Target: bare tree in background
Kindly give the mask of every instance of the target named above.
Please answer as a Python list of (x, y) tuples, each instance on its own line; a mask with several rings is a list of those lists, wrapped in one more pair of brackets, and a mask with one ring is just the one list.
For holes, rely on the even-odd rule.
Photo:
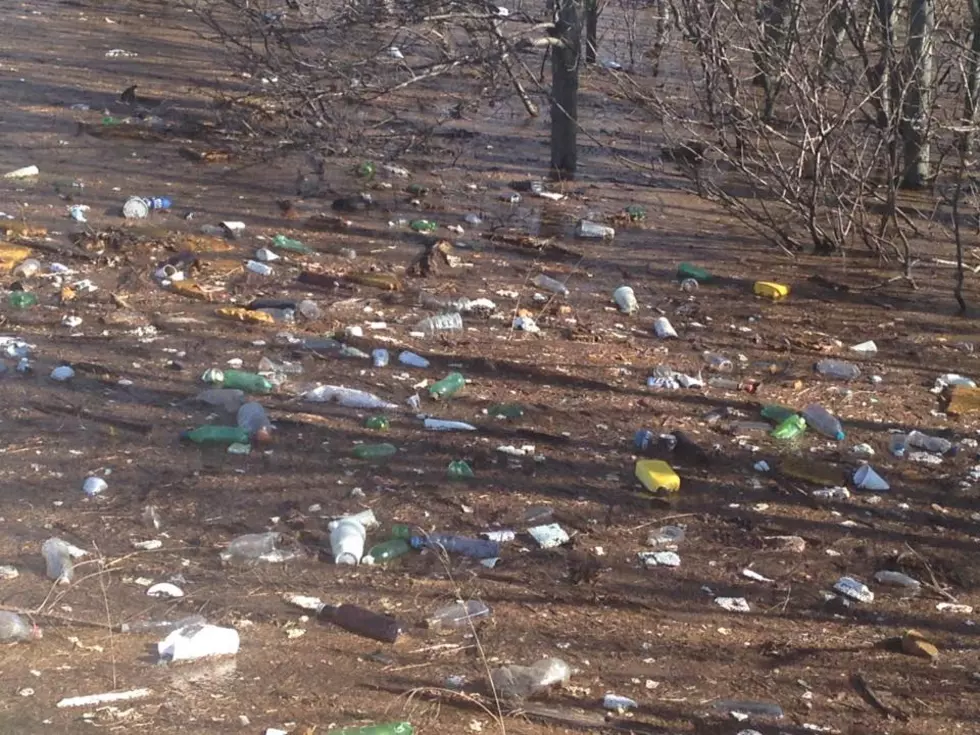
[(573, 178), (577, 170), (578, 97), (580, 64), (582, 58), (583, 0), (558, 0), (556, 29), (558, 41), (552, 50), (551, 151), (551, 168), (556, 175), (566, 178)]

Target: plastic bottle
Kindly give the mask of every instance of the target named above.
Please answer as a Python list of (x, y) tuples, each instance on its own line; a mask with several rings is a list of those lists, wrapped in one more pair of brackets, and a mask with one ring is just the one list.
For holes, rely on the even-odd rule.
[(426, 619), (427, 627), (441, 633), (450, 633), (455, 630), (469, 630), (474, 622), (488, 618), (492, 612), (486, 604), (478, 600), (468, 600), (456, 602), (438, 609)]
[(783, 421), (772, 430), (771, 435), (773, 438), (781, 440), (791, 440), (803, 434), (806, 429), (806, 421), (802, 416), (794, 414)]
[(164, 635), (175, 630), (190, 626), (207, 624), (206, 618), (200, 615), (192, 615), (175, 621), (161, 620), (138, 620), (121, 624), (120, 629), (121, 633), (132, 633), (136, 634), (149, 632)]
[(393, 445), (389, 443), (376, 443), (374, 444), (363, 444), (355, 446), (352, 450), (353, 456), (359, 459), (376, 460), (384, 460), (394, 456), (397, 452), (397, 448)]
[(615, 229), (609, 226), (600, 224), (586, 219), (582, 219), (577, 223), (575, 231), (575, 236), (585, 239), (612, 239), (615, 235)]
[(705, 351), (702, 356), (709, 370), (717, 372), (732, 372), (733, 368), (733, 362), (721, 354)]
[(273, 384), (266, 378), (256, 373), (236, 370), (222, 370), (211, 368), (203, 376), (204, 381), (226, 388), (238, 389), (248, 393), (262, 394), (272, 392)]
[(251, 440), (257, 443), (264, 443), (271, 440), (271, 433), (273, 426), (263, 406), (259, 403), (250, 401), (242, 404), (237, 413), (237, 426), (246, 431)]
[(410, 367), (423, 368), (427, 368), (431, 365), (428, 359), (409, 351), (404, 351), (399, 354), (398, 359), (400, 363)]
[(39, 272), (42, 264), (37, 259), (31, 258), (27, 258), (19, 263), (12, 271), (13, 277), (19, 279), (29, 279)]
[(713, 276), (706, 270), (689, 263), (686, 262), (679, 264), (676, 276), (678, 280), (683, 281), (687, 279), (692, 279), (699, 283), (706, 283), (712, 280)]
[(900, 572), (886, 570), (882, 570), (874, 573), (874, 579), (876, 583), (885, 585), (896, 586), (918, 591), (921, 587), (921, 583), (917, 580)]
[(562, 295), (569, 295), (569, 290), (565, 285), (559, 281), (544, 274), (538, 274), (531, 280), (534, 285), (545, 290)]
[(414, 735), (414, 728), (409, 722), (392, 722), (382, 724), (359, 727), (343, 728), (330, 731), (331, 735)]
[(379, 348), (371, 351), (372, 363), (374, 367), (379, 368), (387, 366), (390, 360), (390, 355), (387, 349)]
[(298, 240), (289, 238), (281, 234), (277, 234), (272, 241), (273, 247), (279, 249), (302, 254), (310, 254), (314, 252), (313, 249)]
[(355, 169), (358, 176), (362, 178), (369, 179), (373, 178), (376, 173), (376, 164), (372, 161), (363, 161)]
[(250, 437), (248, 431), (238, 426), (205, 425), (192, 430), (181, 432), (180, 439), (199, 444), (229, 444), (238, 443), (245, 444), (249, 443)]
[(546, 658), (529, 667), (516, 665), (506, 666), (491, 671), (491, 683), (498, 696), (506, 698), (524, 698), (557, 684), (562, 684), (570, 678), (571, 670), (566, 662), (558, 658)]
[(366, 419), (364, 424), (365, 428), (378, 431), (387, 431), (390, 426), (389, 418), (379, 415), (377, 416), (372, 416)]
[(791, 408), (775, 404), (767, 404), (762, 406), (760, 413), (765, 418), (776, 424), (782, 423), (786, 419), (796, 415), (796, 411)]
[(380, 544), (373, 546), (362, 559), (362, 564), (368, 565), (385, 563), (402, 556), (411, 551), (411, 546), (405, 538), (393, 538)]
[(860, 368), (855, 364), (840, 360), (832, 359), (825, 359), (817, 362), (815, 366), (815, 370), (819, 375), (833, 379), (844, 380), (852, 380), (858, 378), (861, 374)]
[(447, 475), (449, 479), (456, 480), (461, 480), (473, 478), (475, 476), (473, 471), (469, 464), (462, 460), (454, 460), (449, 463), (447, 470)]
[(220, 555), (222, 561), (252, 561), (257, 560), (264, 555), (269, 554), (277, 550), (277, 546), (280, 536), (278, 532), (264, 532), (266, 533), (246, 534), (234, 538)]
[(921, 449), (931, 453), (941, 454), (945, 454), (951, 450), (953, 446), (951, 442), (941, 437), (929, 436), (917, 430), (914, 430), (907, 435), (906, 439), (908, 446)]
[(901, 458), (905, 456), (908, 446), (907, 435), (903, 433), (895, 433), (890, 435), (889, 440), (889, 451), (895, 456)]
[(391, 528), (391, 534), (392, 538), (397, 539), (409, 540), (413, 537), (417, 535), (415, 527), (409, 524), (393, 524)]
[(413, 536), (410, 540), (412, 547), (416, 549), (428, 548), (433, 549), (442, 549), (451, 554), (458, 554), (476, 559), (493, 558), (499, 556), (500, 550), (499, 543), (483, 539), (477, 539), (446, 534), (433, 534), (425, 537)]
[(510, 420), (518, 419), (523, 417), (525, 412), (523, 406), (515, 403), (505, 403), (501, 404), (495, 404), (488, 408), (488, 415), (495, 418), (502, 418)]
[(7, 643), (15, 641), (29, 641), (43, 637), (42, 636), (40, 629), (18, 614), (8, 611), (0, 611), (0, 643)]
[(777, 719), (781, 719), (784, 715), (783, 710), (780, 705), (774, 703), (757, 701), (741, 700), (719, 700), (712, 704), (715, 710), (727, 713), (736, 712), (751, 716), (762, 717), (771, 717)]
[(845, 436), (840, 421), (835, 416), (818, 404), (810, 404), (803, 410), (801, 414), (809, 427), (821, 434), (838, 441), (844, 440)]
[(335, 564), (357, 566), (364, 554), (364, 548), (366, 537), (366, 530), (362, 524), (351, 518), (346, 518), (339, 521), (331, 530), (330, 541)]
[(237, 413), (244, 400), (244, 392), (238, 389), (218, 388), (206, 389), (197, 394), (194, 400), (208, 405), (220, 408), (229, 413)]
[(55, 537), (47, 540), (43, 543), (41, 551), (46, 563), (46, 576), (50, 579), (55, 580), (60, 584), (68, 584), (72, 581), (74, 573), (74, 566), (70, 545), (61, 539)]
[(27, 309), (37, 305), (38, 301), (37, 295), (31, 292), (21, 291), (11, 291), (8, 295), (8, 302), (11, 307), (17, 309)]
[(429, 387), (430, 396), (437, 399), (449, 398), (458, 392), (465, 384), (465, 378), (460, 372), (453, 372)]
[(435, 232), (438, 228), (438, 224), (432, 220), (422, 219), (412, 220), (409, 225), (413, 231), (421, 233), (430, 233)]
[(459, 331), (463, 329), (463, 325), (462, 316), (457, 312), (442, 314), (427, 317), (416, 325), (416, 330), (431, 334), (444, 331)]
[(320, 619), (325, 620), (347, 631), (364, 637), (383, 642), (394, 643), (401, 631), (398, 621), (393, 616), (379, 614), (356, 605), (344, 604), (338, 606), (324, 605), (319, 612)]
[(258, 313), (263, 313), (270, 317), (275, 322), (289, 324), (295, 323), (295, 311), (292, 309), (286, 309), (266, 307), (254, 310)]

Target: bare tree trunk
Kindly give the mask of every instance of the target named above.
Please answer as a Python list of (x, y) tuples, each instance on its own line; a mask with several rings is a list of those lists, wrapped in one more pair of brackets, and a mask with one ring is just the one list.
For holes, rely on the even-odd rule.
[(652, 66), (652, 74), (655, 78), (659, 75), (660, 63), (664, 50), (668, 43), (672, 8), (672, 4), (666, 0), (656, 0), (657, 14), (656, 27), (654, 41), (650, 54)]
[[(967, 0), (972, 20), (971, 41), (970, 52), (967, 67), (967, 79), (964, 109), (964, 123), (969, 129), (976, 125), (980, 106), (980, 0)], [(968, 160), (972, 154), (975, 137), (975, 131), (968, 129), (962, 141), (965, 156)]]
[(919, 189), (927, 185), (930, 175), (930, 152), (928, 121), (934, 94), (935, 74), (934, 49), (935, 19), (935, 0), (911, 0), (909, 8), (909, 27), (907, 45), (907, 87), (904, 95), (901, 128), (904, 152), (904, 168), (901, 184), (903, 188)]
[(599, 8), (599, 0), (585, 0), (586, 20), (586, 53), (585, 60), (586, 64), (595, 64), (596, 60), (598, 45), (597, 35)]
[(846, 36), (847, 11), (842, 0), (837, 0), (829, 10), (827, 16), (820, 56), (819, 67), (819, 78), (821, 86), (828, 82), (831, 71), (840, 58), (840, 48)]
[(765, 100), (764, 120), (771, 118), (780, 84), (780, 78), (790, 51), (787, 44), (792, 43), (795, 21), (795, 13), (792, 0), (762, 0), (758, 13), (758, 24), (761, 32), (754, 58), (757, 71), (754, 82), (763, 88)]
[(560, 43), (553, 47), (552, 60), (551, 148), (551, 167), (554, 174), (566, 178), (574, 178), (577, 167), (577, 110), (583, 17), (583, 0), (558, 0), (558, 27)]

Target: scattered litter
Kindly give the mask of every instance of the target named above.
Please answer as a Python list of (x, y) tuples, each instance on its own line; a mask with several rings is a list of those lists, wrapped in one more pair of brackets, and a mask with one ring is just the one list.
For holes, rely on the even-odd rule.
[(542, 549), (554, 548), (567, 543), (570, 539), (569, 535), (564, 531), (558, 523), (529, 527), (528, 532), (534, 539)]
[(660, 566), (673, 567), (679, 567), (681, 563), (681, 559), (678, 554), (672, 551), (643, 551), (638, 553), (641, 562), (648, 568)]
[(752, 611), (749, 605), (745, 598), (717, 597), (714, 600), (715, 603), (727, 611), (732, 612), (738, 612), (743, 613)]
[(59, 708), (102, 705), (114, 702), (127, 701), (149, 697), (152, 693), (151, 689), (143, 688), (124, 691), (63, 698), (55, 705)]

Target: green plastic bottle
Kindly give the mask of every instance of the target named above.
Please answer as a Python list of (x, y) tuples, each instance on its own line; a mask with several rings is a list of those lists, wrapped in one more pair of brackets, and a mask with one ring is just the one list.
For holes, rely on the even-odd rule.
[(447, 470), (447, 474), (450, 479), (456, 480), (467, 479), (475, 477), (473, 470), (468, 463), (462, 460), (454, 460), (449, 463)]
[(298, 240), (289, 238), (281, 234), (277, 234), (272, 240), (272, 244), (275, 248), (303, 254), (310, 254), (314, 252), (313, 249)]
[(376, 173), (376, 166), (374, 162), (370, 161), (364, 161), (357, 166), (356, 171), (357, 175), (366, 179), (370, 179), (374, 177)]
[(387, 431), (390, 426), (389, 418), (379, 415), (377, 416), (371, 416), (365, 420), (364, 426), (369, 429), (381, 431)]
[(790, 408), (776, 404), (767, 404), (762, 406), (760, 413), (762, 417), (776, 424), (783, 423), (786, 419), (796, 415), (796, 411)]
[(264, 377), (255, 373), (236, 370), (223, 370), (212, 368), (205, 372), (202, 380), (226, 388), (242, 390), (247, 393), (255, 393), (259, 394), (272, 392), (273, 387), (272, 383)]
[(206, 425), (182, 433), (180, 438), (199, 444), (248, 444), (250, 439), (248, 430), (235, 426)]
[(376, 444), (363, 444), (355, 446), (352, 451), (353, 456), (359, 459), (376, 460), (384, 460), (390, 458), (397, 452), (397, 448), (393, 445), (389, 443), (378, 443)]
[(430, 233), (435, 232), (438, 228), (438, 224), (433, 221), (425, 219), (418, 219), (410, 222), (410, 228), (416, 232), (425, 233)]
[(8, 296), (8, 302), (10, 306), (16, 309), (28, 309), (38, 304), (38, 298), (35, 293), (23, 291), (11, 291)]
[(623, 209), (624, 211), (632, 222), (638, 222), (646, 220), (646, 212), (644, 208), (638, 205), (629, 205)]
[[(394, 538), (379, 544), (373, 546), (367, 553), (362, 562), (379, 564), (385, 563), (408, 553), (412, 549), (407, 540), (403, 538)], [(370, 557), (370, 561), (367, 561), (367, 557)]]
[(771, 436), (777, 439), (784, 440), (788, 440), (793, 439), (803, 434), (806, 429), (806, 423), (802, 416), (794, 414), (783, 421), (771, 432)]
[(392, 722), (382, 724), (359, 727), (344, 728), (330, 731), (332, 735), (414, 735), (414, 727), (409, 722)]
[(492, 417), (497, 418), (503, 418), (511, 420), (522, 418), (525, 412), (522, 405), (514, 403), (493, 404), (488, 410), (488, 414)]
[(460, 372), (453, 372), (444, 378), (438, 381), (429, 387), (429, 393), (434, 398), (447, 398), (451, 397), (459, 391), (465, 384), (465, 378)]
[(679, 265), (677, 271), (677, 280), (693, 279), (700, 283), (706, 283), (712, 280), (713, 276), (706, 270), (690, 263), (684, 262)]
[(391, 531), (391, 535), (393, 539), (407, 540), (414, 536), (418, 535), (415, 531), (414, 527), (409, 524), (393, 524)]
[(429, 192), (428, 187), (415, 183), (409, 185), (406, 189), (407, 193), (417, 197), (422, 197), (426, 196)]

